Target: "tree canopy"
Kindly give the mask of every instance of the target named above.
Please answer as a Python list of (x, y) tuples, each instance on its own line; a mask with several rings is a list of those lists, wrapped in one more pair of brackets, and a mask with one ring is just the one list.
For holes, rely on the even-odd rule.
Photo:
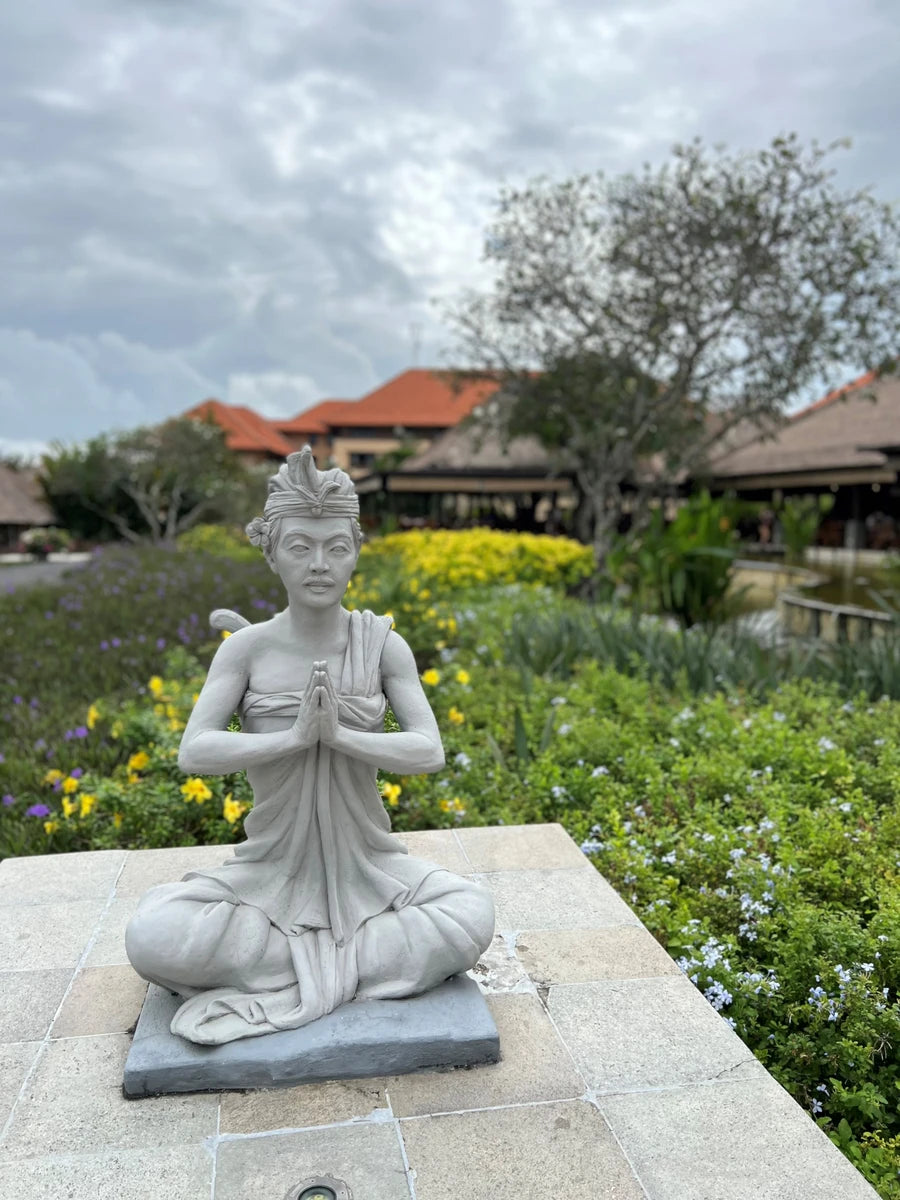
[(736, 429), (773, 432), (798, 393), (855, 365), (882, 374), (895, 368), (900, 336), (900, 229), (895, 211), (864, 190), (842, 192), (826, 160), (842, 143), (804, 147), (793, 134), (756, 153), (734, 155), (696, 141), (674, 148), (671, 161), (610, 180), (601, 173), (556, 182), (542, 177), (525, 187), (503, 189), (485, 243), (485, 258), (496, 268), (492, 290), (464, 294), (447, 314), (463, 357), (473, 368), (498, 373), (505, 386), (474, 418), (507, 438), (532, 432), (543, 441), (559, 471), (571, 474), (581, 498), (581, 533), (602, 559), (631, 490), (638, 524), (646, 516), (648, 496), (667, 492), (702, 466)]
[(100, 539), (114, 537), (132, 541), (169, 542), (199, 521), (248, 519), (252, 503), (247, 494), (260, 488), (225, 442), (225, 432), (212, 422), (178, 418), (156, 427), (97, 437), (80, 446), (67, 447), (57, 443), (44, 459), (39, 478), (59, 521), (78, 536)]

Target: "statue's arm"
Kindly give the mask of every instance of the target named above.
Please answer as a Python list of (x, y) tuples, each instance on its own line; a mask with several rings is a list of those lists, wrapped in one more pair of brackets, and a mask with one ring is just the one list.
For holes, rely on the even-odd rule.
[(185, 773), (225, 774), (279, 758), (298, 749), (290, 730), (263, 734), (247, 734), (227, 731), (227, 726), (247, 690), (249, 652), (253, 638), (252, 627), (247, 632), (240, 630), (221, 644), (214, 658), (205, 682), (184, 731), (178, 757), (179, 766)]
[(437, 723), (421, 685), (414, 657), (406, 642), (395, 632), (391, 630), (385, 643), (381, 660), (382, 686), (402, 732), (376, 733), (355, 730), (339, 725), (334, 736), (328, 739), (328, 744), (349, 755), (388, 771), (400, 773), (431, 773), (444, 768), (445, 759)]

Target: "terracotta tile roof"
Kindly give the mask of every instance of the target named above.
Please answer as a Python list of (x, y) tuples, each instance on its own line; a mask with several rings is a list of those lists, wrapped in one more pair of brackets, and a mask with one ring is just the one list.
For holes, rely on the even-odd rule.
[(455, 388), (450, 373), (417, 368), (403, 372), (336, 415), (331, 424), (346, 427), (384, 427), (392, 429), (396, 426), (448, 428), (454, 426), (474, 408), (497, 390), (497, 382), (481, 377)]
[(0, 463), (0, 524), (31, 526), (49, 525), (53, 523), (53, 513), (43, 496), (35, 471), (29, 470), (17, 471)]
[[(873, 447), (900, 444), (900, 378), (888, 375), (879, 380), (870, 372), (794, 414), (767, 439), (761, 437), (711, 460), (713, 474), (718, 477), (729, 477), (844, 468), (877, 468), (885, 465), (885, 456)], [(877, 397), (874, 401), (866, 397), (871, 394)]]
[(290, 419), (272, 419), (270, 423), (279, 431), (285, 433), (298, 433), (327, 434), (342, 411), (354, 408), (357, 402), (331, 399), (320, 402), (311, 408)]
[(284, 458), (295, 449), (281, 435), (272, 423), (246, 407), (228, 405), (211, 397), (183, 414), (187, 418), (210, 418), (226, 431), (226, 446), (235, 451), (250, 451), (267, 453)]

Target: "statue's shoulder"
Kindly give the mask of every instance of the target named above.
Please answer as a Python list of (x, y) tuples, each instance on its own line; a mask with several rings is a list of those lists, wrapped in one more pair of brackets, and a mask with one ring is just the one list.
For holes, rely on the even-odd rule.
[(351, 619), (359, 622), (361, 627), (368, 632), (381, 631), (386, 630), (390, 632), (394, 619), (392, 614), (378, 614), (368, 609), (351, 610)]
[(229, 610), (217, 610), (211, 615), (210, 622), (213, 628), (221, 629), (227, 636), (223, 636), (223, 640), (217, 651), (217, 656), (233, 661), (243, 659), (273, 635), (269, 627), (270, 621), (251, 623)]

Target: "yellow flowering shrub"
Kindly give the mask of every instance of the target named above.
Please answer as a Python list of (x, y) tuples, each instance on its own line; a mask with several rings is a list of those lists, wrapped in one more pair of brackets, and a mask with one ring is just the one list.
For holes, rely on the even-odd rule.
[(433, 591), (445, 594), (459, 589), (483, 585), (517, 583), (567, 586), (587, 577), (594, 569), (591, 549), (571, 539), (526, 533), (505, 532), (478, 527), (466, 530), (417, 530), (387, 535), (364, 545), (361, 550), (359, 567), (364, 577), (377, 569), (381, 560), (399, 558), (408, 591), (420, 600), (428, 600)]

